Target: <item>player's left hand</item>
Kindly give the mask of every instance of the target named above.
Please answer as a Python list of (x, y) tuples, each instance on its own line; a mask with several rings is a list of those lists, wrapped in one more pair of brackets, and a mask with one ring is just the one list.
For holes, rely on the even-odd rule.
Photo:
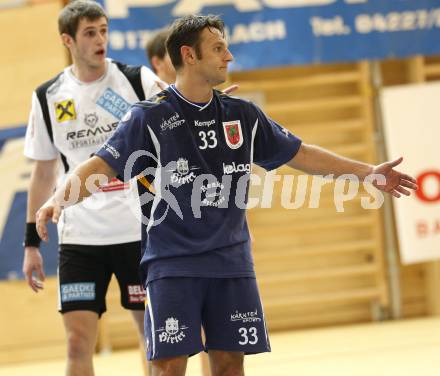
[(398, 158), (398, 159), (380, 164), (374, 167), (372, 173), (382, 175), (385, 177), (385, 184), (374, 183), (375, 187), (380, 190), (388, 193), (392, 195), (397, 198), (401, 197), (402, 194), (408, 197), (411, 193), (410, 189), (411, 190), (417, 190), (418, 187), (416, 179), (409, 175), (399, 172), (393, 168), (402, 163), (403, 157)]
[(47, 225), (48, 221), (51, 219), (53, 223), (58, 223), (59, 218), (61, 214), (62, 208), (55, 200), (53, 196), (36, 212), (36, 227), (38, 234), (42, 240), (47, 242), (49, 240), (48, 236)]

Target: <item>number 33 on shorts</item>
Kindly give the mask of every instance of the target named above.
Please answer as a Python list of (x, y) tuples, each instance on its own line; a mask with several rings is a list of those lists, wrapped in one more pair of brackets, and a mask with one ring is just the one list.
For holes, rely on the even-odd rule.
[(257, 329), (255, 327), (251, 327), (248, 329), (244, 327), (240, 327), (238, 331), (241, 337), (242, 337), (240, 341), (239, 342), (240, 345), (248, 345), (246, 344), (254, 345), (258, 343)]

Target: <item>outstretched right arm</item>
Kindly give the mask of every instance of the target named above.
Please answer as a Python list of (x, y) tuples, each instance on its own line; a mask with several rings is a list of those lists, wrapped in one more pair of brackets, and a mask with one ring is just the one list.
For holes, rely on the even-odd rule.
[(74, 205), (80, 202), (91, 195), (98, 190), (99, 186), (106, 184), (112, 178), (116, 176), (116, 172), (111, 168), (109, 164), (99, 157), (94, 156), (82, 163), (68, 176), (66, 180), (55, 192), (37, 212), (36, 221), (37, 232), (43, 241), (48, 241), (47, 223), (51, 219), (53, 223), (57, 223), (61, 213), (64, 208)]

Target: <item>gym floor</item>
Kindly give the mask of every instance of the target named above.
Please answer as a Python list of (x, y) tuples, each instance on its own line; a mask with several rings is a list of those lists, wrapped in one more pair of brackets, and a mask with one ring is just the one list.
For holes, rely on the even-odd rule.
[[(271, 334), (272, 353), (246, 357), (246, 374), (254, 376), (326, 376), (330, 375), (345, 376), (412, 376), (416, 375), (431, 376), (438, 376), (440, 371), (440, 318), (394, 321), (387, 322), (279, 333)], [(138, 349), (98, 355), (95, 358), (96, 376), (142, 375)], [(64, 371), (64, 361), (50, 361), (52, 362), (31, 363), (0, 368), (0, 376), (21, 376), (26, 375), (41, 376), (62, 375)], [(197, 356), (189, 360), (187, 375), (194, 376), (201, 375), (200, 362)]]

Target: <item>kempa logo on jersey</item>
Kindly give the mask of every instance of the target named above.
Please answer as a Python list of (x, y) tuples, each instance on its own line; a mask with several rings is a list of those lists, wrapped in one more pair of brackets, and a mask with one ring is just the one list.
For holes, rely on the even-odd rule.
[(262, 320), (261, 319), (258, 315), (258, 311), (256, 308), (255, 311), (244, 312), (240, 312), (237, 310), (232, 314), (230, 316), (230, 321), (233, 322), (239, 321), (244, 323), (249, 322), (259, 322)]
[(179, 322), (176, 318), (170, 317), (165, 322), (165, 326), (157, 330), (157, 332), (160, 332), (159, 336), (159, 342), (164, 343), (170, 343), (172, 344), (182, 342), (186, 336), (183, 330), (187, 330), (189, 327), (182, 325), (179, 328)]
[(226, 174), (231, 174), (241, 172), (251, 173), (251, 166), (248, 162), (248, 164), (236, 164), (235, 162), (231, 162), (233, 163), (228, 165), (224, 163), (223, 164), (223, 173)]
[(55, 102), (54, 104), (55, 108), (55, 114), (57, 122), (60, 123), (71, 120), (75, 120), (76, 119), (76, 115), (75, 104), (73, 99), (68, 99), (59, 102)]
[(223, 122), (223, 128), (226, 141), (227, 145), (232, 149), (238, 149), (243, 143), (243, 138), (241, 125), (240, 120), (234, 120), (236, 121)]
[(168, 119), (163, 121), (160, 125), (161, 130), (164, 131), (168, 129), (171, 130), (180, 126), (185, 123), (185, 119), (180, 119), (180, 115), (176, 112), (175, 114)]
[(183, 158), (179, 158), (176, 162), (176, 168), (169, 171), (173, 173), (172, 174), (170, 180), (171, 183), (178, 186), (192, 182), (196, 179), (196, 174), (192, 171), (200, 168), (193, 166), (189, 166), (188, 160)]
[(197, 127), (210, 127), (210, 126), (215, 124), (216, 123), (215, 119), (213, 119), (209, 121), (200, 121), (196, 120), (194, 121), (194, 125)]

